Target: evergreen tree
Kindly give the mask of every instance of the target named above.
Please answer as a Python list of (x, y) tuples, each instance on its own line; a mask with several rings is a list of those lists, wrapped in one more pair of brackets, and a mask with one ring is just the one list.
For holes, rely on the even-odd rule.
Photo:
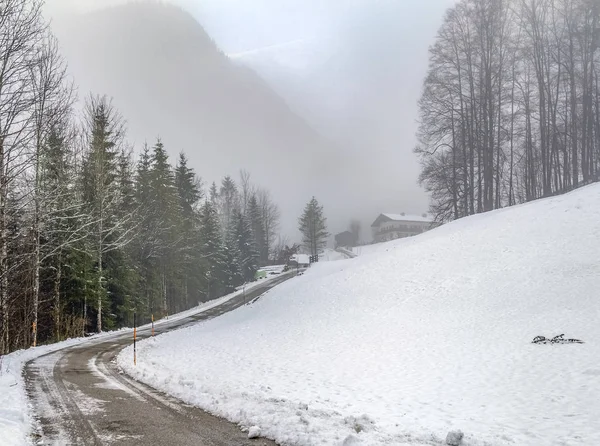
[(233, 229), (240, 257), (240, 268), (244, 282), (250, 282), (254, 281), (259, 265), (259, 254), (253, 237), (252, 230), (249, 219), (239, 210), (235, 210), (233, 216)]
[(230, 228), (232, 217), (234, 210), (238, 209), (240, 205), (239, 196), (236, 184), (230, 176), (227, 176), (223, 178), (219, 196), (220, 213), (222, 229), (225, 233)]
[(252, 194), (249, 200), (248, 205), (247, 217), (251, 228), (255, 246), (259, 253), (259, 256), (265, 249), (266, 243), (262, 217), (256, 194)]
[(227, 233), (224, 245), (224, 258), (223, 281), (225, 294), (228, 294), (232, 292), (245, 281), (241, 269), (241, 255), (236, 238), (235, 228), (231, 228)]
[(95, 256), (97, 278), (95, 287), (96, 299), (97, 322), (96, 327), (98, 332), (102, 331), (103, 323), (102, 309), (109, 303), (106, 288), (108, 277), (105, 277), (104, 262), (106, 253), (123, 248), (129, 240), (130, 232), (126, 229), (129, 216), (120, 219), (118, 213), (120, 206), (120, 192), (117, 174), (119, 149), (123, 139), (123, 128), (122, 119), (105, 97), (91, 97), (86, 105), (87, 133), (88, 145), (82, 173), (83, 196), (90, 222), (89, 242)]
[(188, 162), (187, 158), (183, 152), (181, 152), (179, 158), (175, 173), (175, 180), (180, 200), (180, 206), (186, 219), (191, 219), (196, 209), (198, 204), (202, 198), (202, 192), (200, 186), (200, 182), (196, 176), (193, 169), (188, 167)]
[(217, 206), (218, 204), (219, 199), (219, 195), (217, 187), (215, 182), (213, 181), (212, 185), (211, 185), (209, 193), (210, 197), (210, 200), (214, 206)]
[(193, 169), (188, 167), (188, 160), (182, 151), (175, 172), (175, 180), (178, 192), (182, 214), (179, 252), (181, 259), (183, 275), (183, 287), (184, 307), (189, 307), (191, 301), (197, 302), (201, 299), (199, 293), (204, 284), (202, 278), (205, 274), (203, 264), (200, 260), (199, 231), (200, 227), (198, 206), (202, 196), (201, 184)]
[(175, 177), (168, 160), (168, 156), (160, 139), (158, 139), (154, 147), (151, 156), (151, 166), (149, 174), (152, 200), (151, 217), (154, 221), (153, 228), (157, 232), (156, 239), (159, 243), (157, 252), (160, 280), (161, 302), (163, 311), (168, 312), (169, 308), (169, 290), (174, 286), (181, 271), (177, 266), (177, 249), (179, 245), (179, 230), (182, 217), (181, 213), (180, 200), (175, 182)]
[(223, 281), (225, 269), (225, 258), (218, 212), (212, 202), (207, 200), (201, 209), (200, 218), (200, 236), (201, 244), (200, 251), (202, 259), (206, 266), (206, 300), (210, 300), (219, 297), (223, 289)]
[(329, 233), (327, 232), (326, 219), (323, 214), (323, 208), (318, 202), (314, 196), (306, 206), (302, 215), (299, 220), (299, 229), (302, 234), (304, 246), (312, 255), (316, 255), (326, 246)]
[[(158, 256), (158, 247), (160, 242), (157, 238), (157, 232), (154, 226), (156, 222), (153, 216), (152, 189), (150, 177), (151, 161), (149, 147), (145, 144), (137, 164), (135, 185), (136, 191), (138, 230), (134, 248), (135, 256), (139, 266), (139, 276), (138, 293), (145, 304), (144, 306), (148, 316), (153, 314), (153, 304), (155, 300), (155, 290), (158, 279), (155, 275), (154, 265)], [(141, 305), (136, 308), (139, 314), (142, 309)]]
[(136, 194), (135, 181), (132, 163), (131, 153), (130, 153), (122, 149), (118, 156), (117, 167), (117, 175), (119, 186), (119, 193), (120, 197), (119, 202), (119, 210), (120, 218), (135, 211), (137, 205), (136, 200)]
[[(53, 272), (46, 275), (46, 280), (51, 282), (50, 300), (52, 307), (52, 319), (54, 340), (61, 341), (61, 316), (66, 304), (71, 304), (71, 308), (80, 309), (83, 301), (81, 294), (75, 290), (68, 294), (70, 302), (64, 302), (61, 298), (61, 283), (67, 269), (84, 271), (79, 261), (73, 260), (82, 256), (75, 256), (72, 251), (80, 244), (79, 239), (82, 233), (81, 226), (78, 215), (83, 203), (72, 180), (76, 175), (72, 152), (69, 147), (66, 140), (66, 126), (61, 124), (52, 126), (41, 161), (41, 187), (45, 195), (43, 211), (45, 218), (45, 222), (42, 226), (41, 236), (43, 241), (42, 254), (42, 264), (44, 268)], [(70, 314), (71, 319), (81, 317), (83, 314)], [(68, 335), (80, 335), (82, 330), (72, 333), (64, 333)], [(79, 321), (75, 325), (83, 325), (83, 321)]]
[[(139, 269), (134, 266), (135, 253), (133, 245), (118, 250), (114, 250), (106, 254), (106, 268), (109, 273), (110, 280), (107, 285), (110, 297), (111, 313), (116, 316), (109, 328), (114, 328), (132, 322), (133, 312), (136, 308), (137, 286), (139, 279)], [(119, 187), (119, 200), (118, 217), (120, 221), (124, 221), (132, 214), (137, 215), (136, 190), (134, 182), (134, 175), (131, 154), (122, 149), (117, 158), (117, 179)]]

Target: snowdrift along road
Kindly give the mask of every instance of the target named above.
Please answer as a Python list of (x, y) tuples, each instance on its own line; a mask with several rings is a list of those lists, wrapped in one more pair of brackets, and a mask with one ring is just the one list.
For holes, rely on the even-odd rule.
[[(252, 305), (212, 320), (140, 344), (137, 369), (129, 365), (130, 351), (122, 354), (124, 369), (137, 378), (182, 399), (247, 426), (258, 425), (262, 433), (285, 444), (304, 445), (442, 444), (449, 429), (465, 431), (464, 445), (600, 445), (600, 307), (597, 292), (600, 275), (600, 186), (594, 185), (569, 194), (454, 222), (417, 237), (388, 243), (386, 248), (354, 259), (315, 265), (305, 275), (280, 286)], [(532, 345), (533, 337), (562, 335), (583, 340), (585, 344)]]

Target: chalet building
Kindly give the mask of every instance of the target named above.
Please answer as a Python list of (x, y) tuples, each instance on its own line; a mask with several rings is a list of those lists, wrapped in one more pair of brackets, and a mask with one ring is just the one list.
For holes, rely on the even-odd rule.
[(340, 247), (344, 247), (349, 248), (356, 246), (358, 241), (356, 234), (349, 231), (345, 231), (336, 235), (335, 236), (335, 246), (336, 248)]
[(373, 237), (375, 243), (388, 241), (400, 238), (410, 237), (425, 232), (434, 226), (433, 219), (426, 214), (420, 216), (416, 215), (400, 214), (391, 214), (385, 213), (378, 216), (371, 226)]

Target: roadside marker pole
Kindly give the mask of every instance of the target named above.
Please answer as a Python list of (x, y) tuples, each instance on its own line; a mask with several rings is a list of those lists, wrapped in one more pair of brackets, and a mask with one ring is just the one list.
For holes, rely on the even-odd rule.
[(134, 312), (134, 327), (133, 336), (134, 344), (133, 342), (134, 360), (134, 365), (136, 365), (136, 333), (137, 335), (136, 326), (136, 312)]
[(151, 334), (153, 338), (154, 336), (154, 318), (152, 313), (151, 317), (152, 325)]

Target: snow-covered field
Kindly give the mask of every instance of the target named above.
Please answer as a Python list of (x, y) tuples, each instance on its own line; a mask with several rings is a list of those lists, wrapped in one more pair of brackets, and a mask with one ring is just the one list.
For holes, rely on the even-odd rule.
[[(442, 445), (449, 430), (460, 429), (465, 433), (464, 445), (600, 445), (600, 303), (597, 291), (600, 275), (600, 186), (594, 185), (570, 194), (462, 220), (413, 238), (391, 242), (374, 254), (343, 261), (318, 263), (304, 275), (279, 286), (256, 303), (207, 322), (140, 343), (137, 368), (129, 364), (130, 352), (125, 351), (122, 366), (136, 378), (247, 427), (258, 426), (263, 434), (287, 445)], [(586, 341), (582, 345), (532, 345), (535, 335), (549, 337), (561, 334)]]
[(358, 255), (366, 255), (375, 254), (384, 251), (388, 251), (394, 245), (393, 241), (392, 243), (386, 242), (378, 243), (366, 245), (357, 246), (352, 248), (352, 252)]
[(326, 249), (320, 254), (319, 259), (319, 261), (334, 261), (343, 260), (347, 258), (347, 256), (342, 253), (339, 252), (331, 249)]
[[(0, 446), (18, 446), (30, 444), (29, 437), (32, 427), (32, 411), (27, 398), (23, 376), (23, 368), (27, 362), (46, 354), (84, 342), (92, 342), (132, 331), (131, 327), (84, 338), (70, 339), (64, 342), (17, 351), (8, 355), (0, 356)], [(238, 291), (220, 298), (199, 305), (189, 310), (169, 316), (155, 322), (155, 327), (167, 322), (171, 323), (213, 308), (230, 300), (242, 292), (241, 286)], [(277, 276), (271, 276), (263, 280), (246, 285), (246, 291), (255, 287)], [(139, 330), (150, 329), (151, 323), (138, 328)], [(272, 267), (271, 271), (279, 271), (284, 267)]]

